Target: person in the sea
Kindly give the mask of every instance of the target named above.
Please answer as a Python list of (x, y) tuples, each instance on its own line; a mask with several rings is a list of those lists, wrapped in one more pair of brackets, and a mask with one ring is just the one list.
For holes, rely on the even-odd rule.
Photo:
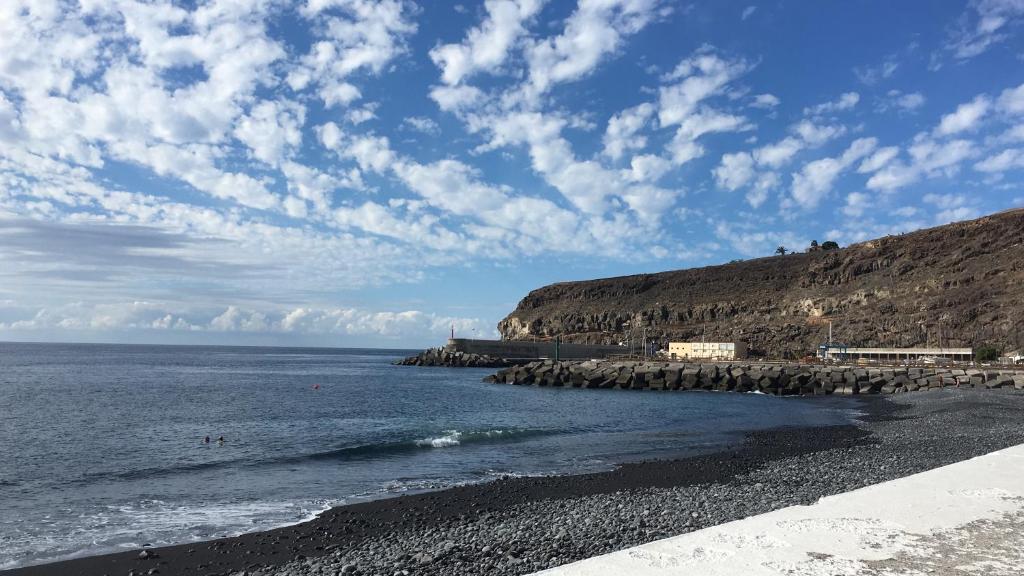
[(203, 441), (204, 444), (209, 444), (211, 440), (210, 437), (211, 436), (206, 435)]
[(223, 436), (220, 436), (218, 439), (218, 443), (219, 445), (223, 445), (225, 442), (225, 440)]

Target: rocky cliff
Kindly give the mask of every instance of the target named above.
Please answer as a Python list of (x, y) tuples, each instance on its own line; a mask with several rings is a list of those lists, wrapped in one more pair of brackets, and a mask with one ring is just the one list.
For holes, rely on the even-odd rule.
[(702, 331), (708, 341), (747, 340), (752, 355), (788, 358), (804, 356), (827, 339), (829, 321), (833, 322), (833, 339), (851, 346), (919, 346), (969, 347), (990, 344), (1006, 350), (1024, 348), (1024, 210), (1018, 209), (976, 219), (860, 243), (838, 250), (790, 254), (701, 268), (549, 285), (530, 292), (498, 326), (503, 339), (533, 339), (561, 335), (566, 342), (615, 343), (640, 336), (642, 330), (659, 341), (700, 339)]

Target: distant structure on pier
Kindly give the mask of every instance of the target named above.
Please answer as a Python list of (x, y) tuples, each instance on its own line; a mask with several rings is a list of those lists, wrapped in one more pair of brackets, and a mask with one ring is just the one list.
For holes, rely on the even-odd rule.
[(818, 353), (819, 358), (829, 360), (862, 360), (908, 362), (944, 361), (963, 362), (970, 362), (973, 358), (973, 348), (943, 348), (929, 347), (907, 348), (871, 348), (849, 347), (840, 344), (832, 343), (819, 346)]

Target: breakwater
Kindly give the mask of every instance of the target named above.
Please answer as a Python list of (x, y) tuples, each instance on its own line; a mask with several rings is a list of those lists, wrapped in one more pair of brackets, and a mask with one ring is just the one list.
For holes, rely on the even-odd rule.
[(1024, 389), (1024, 371), (949, 368), (833, 366), (827, 365), (731, 363), (624, 362), (620, 361), (558, 361), (544, 360), (506, 368), (484, 378), (485, 382), (541, 386), (651, 390), (702, 390), (756, 392), (779, 395), (858, 394), (890, 394), (947, 387), (1000, 388)]
[(458, 352), (478, 354), (507, 359), (534, 359), (547, 358), (574, 359), (600, 359), (616, 355), (622, 355), (628, 352), (628, 348), (615, 345), (596, 345), (546, 341), (493, 340), (455, 338), (448, 341), (444, 349), (450, 352)]
[(394, 362), (395, 365), (448, 367), (464, 367), (497, 368), (510, 366), (514, 363), (502, 358), (488, 355), (448, 350), (444, 348), (432, 348), (413, 356)]

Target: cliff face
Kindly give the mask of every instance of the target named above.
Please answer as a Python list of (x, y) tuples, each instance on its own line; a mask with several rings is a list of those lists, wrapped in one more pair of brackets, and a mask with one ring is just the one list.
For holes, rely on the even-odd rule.
[(702, 268), (550, 285), (530, 292), (498, 326), (503, 339), (530, 339), (560, 335), (568, 342), (615, 343), (626, 340), (631, 329), (637, 340), (645, 326), (648, 337), (662, 341), (699, 339), (703, 330), (708, 341), (747, 340), (752, 354), (775, 357), (801, 357), (827, 340), (828, 320), (833, 321), (833, 339), (851, 346), (918, 346), (966, 347), (990, 344), (1009, 349), (1024, 348), (1024, 210), (1013, 210), (978, 219), (860, 243), (839, 250), (778, 256)]

